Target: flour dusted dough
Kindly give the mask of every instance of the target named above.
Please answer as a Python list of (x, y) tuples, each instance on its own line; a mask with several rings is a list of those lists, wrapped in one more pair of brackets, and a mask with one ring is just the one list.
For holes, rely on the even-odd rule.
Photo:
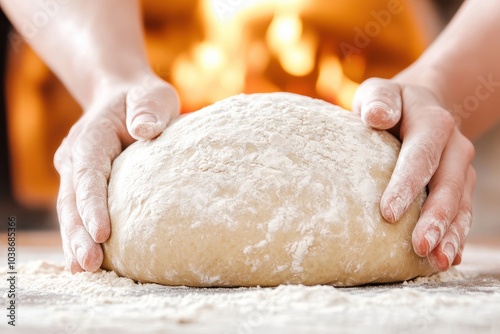
[(397, 224), (388, 224), (381, 216), (379, 206), (380, 199), (393, 171), (400, 146), (399, 142), (387, 132), (374, 130), (363, 125), (358, 116), (326, 102), (288, 93), (271, 93), (234, 96), (179, 119), (171, 125), (156, 140), (134, 143), (114, 161), (109, 186), (109, 205), (112, 228), (111, 238), (103, 245), (105, 255), (103, 267), (138, 281), (175, 285), (200, 286), (273, 286), (286, 283), (352, 285), (374, 282), (393, 282), (430, 274), (434, 271), (425, 259), (420, 258), (412, 251), (411, 234), (426, 194), (422, 192)]

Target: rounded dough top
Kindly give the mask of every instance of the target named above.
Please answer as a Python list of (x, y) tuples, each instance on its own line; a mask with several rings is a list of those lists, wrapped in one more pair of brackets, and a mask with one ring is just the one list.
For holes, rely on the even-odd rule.
[(381, 196), (392, 174), (400, 148), (400, 142), (387, 132), (374, 130), (364, 125), (358, 116), (326, 102), (290, 93), (271, 93), (234, 96), (177, 119), (156, 140), (132, 143), (114, 162), (109, 184), (109, 206), (112, 229), (111, 237), (103, 246), (105, 255), (103, 267), (139, 281), (192, 286), (273, 286), (286, 283), (307, 284), (331, 284), (345, 286), (369, 283), (402, 281), (434, 272), (426, 259), (419, 258), (412, 249), (411, 235), (425, 197), (423, 190), (399, 222), (390, 225), (381, 217), (379, 206)]

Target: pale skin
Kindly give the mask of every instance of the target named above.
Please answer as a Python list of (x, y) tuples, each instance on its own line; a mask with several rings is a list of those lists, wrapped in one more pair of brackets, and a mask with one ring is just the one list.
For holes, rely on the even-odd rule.
[[(392, 131), (403, 143), (396, 168), (381, 201), (381, 212), (388, 222), (396, 222), (417, 194), (427, 185), (430, 193), (413, 234), (413, 246), (418, 255), (428, 257), (431, 264), (438, 270), (444, 270), (460, 262), (466, 236), (472, 223), (471, 199), (476, 177), (471, 161), (475, 152), (470, 140), (479, 136), (500, 119), (500, 38), (495, 37), (500, 31), (500, 2), (493, 0), (469, 0), (437, 40), (418, 61), (393, 79), (372, 78), (364, 82), (357, 91), (353, 108), (370, 127)], [(124, 148), (135, 140), (146, 140), (156, 137), (179, 112), (179, 102), (174, 88), (156, 76), (150, 68), (145, 55), (138, 3), (134, 0), (109, 0), (103, 1), (74, 0), (65, 2), (51, 19), (33, 35), (24, 37), (61, 80), (82, 107), (85, 113), (73, 127), (55, 155), (54, 162), (61, 178), (57, 207), (65, 256), (70, 272), (96, 271), (102, 263), (103, 255), (100, 244), (110, 237), (110, 224), (107, 206), (107, 185), (112, 161)], [(39, 0), (0, 0), (3, 9), (21, 34), (24, 22), (42, 9)], [(481, 93), (480, 103), (468, 114), (459, 108), (469, 96)], [(493, 82), (479, 90), (478, 76)]]
[[(413, 244), (415, 252), (421, 256), (428, 256), (430, 262), (437, 270), (445, 270), (453, 264), (460, 264), (465, 240), (472, 223), (472, 194), (476, 178), (471, 162), (474, 154), (474, 148), (470, 141), (477, 138), (497, 123), (500, 118), (500, 64), (498, 60), (500, 53), (500, 2), (493, 0), (470, 0), (465, 3), (449, 25), (418, 61), (391, 80), (369, 79), (360, 86), (354, 99), (354, 111), (358, 112), (366, 123), (374, 128), (388, 129), (401, 139), (403, 144), (395, 171), (381, 201), (381, 212), (387, 221), (392, 222), (397, 220), (411, 201), (424, 186), (428, 185), (429, 195), (413, 233)], [(374, 107), (368, 107), (372, 101), (379, 103)], [(479, 101), (477, 105), (471, 103)]]

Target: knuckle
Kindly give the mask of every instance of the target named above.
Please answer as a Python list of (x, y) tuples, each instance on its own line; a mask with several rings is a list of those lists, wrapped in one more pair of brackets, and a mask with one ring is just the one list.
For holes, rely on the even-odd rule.
[[(91, 192), (91, 188), (94, 186), (103, 184), (107, 181), (106, 172), (110, 172), (110, 168), (107, 167), (107, 164), (102, 164), (99, 166), (96, 164), (86, 163), (79, 166), (74, 170), (73, 180), (78, 193), (89, 191)], [(103, 171), (99, 170), (99, 168), (105, 169)]]
[(441, 112), (439, 112), (438, 120), (437, 124), (450, 134), (455, 128), (455, 120), (452, 114), (449, 112), (441, 108)]
[(434, 210), (433, 213), (432, 213), (437, 222), (443, 223), (441, 222), (449, 223), (451, 219), (450, 216), (450, 210), (447, 208), (443, 208), (445, 207)]
[(425, 171), (427, 175), (433, 175), (438, 165), (439, 160), (439, 156), (437, 148), (434, 142), (430, 141), (429, 137), (425, 137), (420, 140), (419, 145), (419, 150), (416, 154), (417, 160), (421, 162)]
[(449, 141), (455, 129), (455, 121), (452, 115), (444, 110), (440, 108), (431, 108), (430, 112), (432, 119), (432, 131), (425, 134), (432, 142), (433, 146), (444, 148)]
[(450, 198), (450, 200), (457, 204), (461, 201), (463, 194), (464, 188), (464, 184), (463, 180), (460, 180), (456, 178), (448, 178), (442, 181), (442, 186), (445, 191), (449, 194)]
[(62, 195), (60, 194), (57, 199), (56, 205), (57, 209), (58, 212), (62, 212), (64, 209), (65, 208), (70, 206), (71, 204), (67, 202), (70, 202), (72, 198), (72, 194), (66, 194)]
[[(77, 213), (73, 212), (68, 212), (62, 216), (60, 221), (61, 229), (61, 233), (67, 241), (67, 244), (71, 246), (74, 243), (75, 237), (78, 233), (80, 224), (79, 223), (79, 217)], [(70, 246), (69, 249), (73, 249)]]
[(469, 226), (472, 224), (473, 212), (471, 203), (462, 203), (462, 204), (459, 210), (460, 211), (462, 215), (462, 219), (461, 219), (465, 224)]
[(451, 224), (449, 228), (449, 231), (451, 235), (451, 240), (454, 241), (457, 251), (462, 240), (461, 234), (460, 233), (456, 225), (455, 224)]
[(471, 228), (473, 220), (472, 217), (472, 208), (470, 204), (471, 203), (467, 204), (462, 204), (462, 205), (459, 211), (460, 213), (457, 218), (457, 222), (458, 226), (462, 229), (464, 237), (465, 238), (468, 234)]
[(78, 227), (76, 224), (72, 224), (68, 226), (67, 227), (65, 231), (66, 234), (69, 242), (70, 243), (70, 248), (72, 248), (71, 245), (75, 244), (74, 243), (75, 238), (78, 234)]
[(389, 80), (377, 77), (372, 77), (367, 79), (360, 85), (363, 86), (368, 87), (373, 86), (378, 87), (388, 81)]
[(66, 137), (62, 142), (58, 149), (56, 151), (54, 155), (53, 162), (54, 166), (60, 175), (63, 168), (68, 162), (69, 158), (67, 152), (67, 148), (68, 144), (67, 143), (68, 141)]
[(92, 170), (90, 167), (81, 165), (75, 169), (73, 179), (74, 182), (76, 187), (80, 189), (83, 180), (84, 182), (86, 178), (91, 178), (91, 174)]
[(86, 169), (86, 171), (82, 171), (80, 175), (75, 175), (75, 181), (76, 199), (77, 203), (81, 204), (85, 204), (90, 203), (97, 201), (105, 201), (107, 197), (107, 178), (101, 173), (97, 171), (89, 169)]
[(91, 212), (91, 206), (92, 199), (91, 195), (87, 192), (85, 192), (84, 197), (80, 197), (81, 195), (78, 196), (77, 203), (77, 207), (83, 223), (86, 224), (88, 220), (88, 217)]
[(370, 96), (374, 90), (381, 86), (386, 80), (381, 78), (376, 77), (372, 77), (367, 79), (360, 84), (357, 89), (355, 94), (354, 99), (356, 103), (361, 103), (361, 100), (363, 100)]
[(475, 148), (472, 142), (462, 135), (463, 141), (463, 143), (462, 144), (464, 153), (468, 160), (468, 162), (472, 161), (475, 155)]

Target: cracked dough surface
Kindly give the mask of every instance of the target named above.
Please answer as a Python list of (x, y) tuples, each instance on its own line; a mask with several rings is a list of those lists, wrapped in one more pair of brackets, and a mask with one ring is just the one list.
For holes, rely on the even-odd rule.
[(379, 212), (379, 201), (396, 163), (400, 144), (391, 134), (366, 127), (356, 115), (326, 102), (288, 93), (270, 93), (234, 96), (177, 119), (156, 140), (133, 143), (114, 161), (108, 191), (112, 230), (110, 239), (104, 244), (104, 268), (138, 281), (175, 285), (200, 286), (275, 286), (281, 284), (328, 284), (348, 286), (379, 282), (395, 282), (428, 275), (434, 271), (425, 259), (419, 258), (412, 249), (411, 234), (426, 195), (423, 190), (397, 224), (388, 224)]

